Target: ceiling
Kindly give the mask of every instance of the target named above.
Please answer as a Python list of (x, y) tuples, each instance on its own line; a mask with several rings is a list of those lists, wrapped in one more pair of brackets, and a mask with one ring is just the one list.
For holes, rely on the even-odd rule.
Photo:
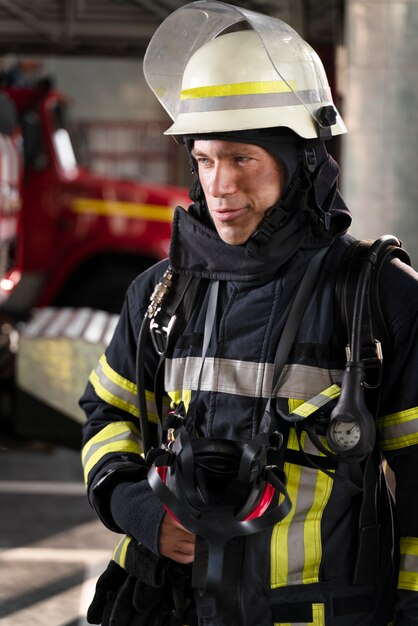
[[(114, 56), (142, 56), (151, 37), (158, 26), (171, 12), (187, 3), (183, 0), (0, 0), (0, 55), (13, 54), (48, 54)], [(343, 14), (343, 0), (241, 0), (237, 2), (233, 0), (230, 3), (280, 18), (289, 23), (310, 42), (322, 45), (334, 44), (340, 40)]]

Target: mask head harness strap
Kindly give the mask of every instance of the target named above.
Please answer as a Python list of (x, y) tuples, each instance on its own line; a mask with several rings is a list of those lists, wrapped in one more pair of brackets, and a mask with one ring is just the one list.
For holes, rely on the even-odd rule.
[[(200, 581), (200, 595), (219, 596), (222, 590), (222, 570), (225, 544), (232, 538), (246, 536), (270, 527), (285, 517), (290, 510), (291, 504), (285, 486), (285, 477), (278, 465), (278, 450), (272, 447), (267, 434), (260, 434), (247, 445), (229, 440), (210, 438), (191, 439), (185, 428), (177, 432), (175, 441), (171, 447), (156, 457), (148, 473), (148, 481), (168, 510), (183, 526), (204, 540), (208, 547), (207, 554), (208, 558), (207, 567), (197, 561), (194, 567), (200, 570), (194, 574)], [(274, 506), (271, 500), (276, 493)]]

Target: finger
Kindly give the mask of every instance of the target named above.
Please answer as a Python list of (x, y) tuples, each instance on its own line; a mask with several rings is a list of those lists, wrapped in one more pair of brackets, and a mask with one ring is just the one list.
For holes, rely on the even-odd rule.
[(195, 535), (187, 531), (167, 514), (161, 524), (159, 536), (159, 548), (160, 554), (180, 563), (190, 563), (194, 561), (195, 541)]
[(165, 555), (169, 558), (174, 561), (175, 561), (180, 564), (189, 564), (193, 563), (194, 559), (194, 553), (191, 555), (178, 551), (174, 551), (169, 554), (171, 555)]
[(192, 532), (187, 530), (183, 525), (170, 514), (167, 513), (162, 522), (168, 526), (172, 526), (182, 530), (187, 533), (191, 535), (193, 535), (193, 533)]
[(194, 558), (194, 545), (190, 544), (169, 545), (162, 543), (160, 545), (160, 554), (167, 557), (180, 563), (189, 563), (193, 562)]
[(159, 545), (159, 549), (161, 554), (167, 555), (172, 552), (177, 552), (181, 553), (185, 555), (194, 556), (195, 548), (195, 541), (185, 540), (180, 537), (168, 537), (164, 536), (160, 538)]

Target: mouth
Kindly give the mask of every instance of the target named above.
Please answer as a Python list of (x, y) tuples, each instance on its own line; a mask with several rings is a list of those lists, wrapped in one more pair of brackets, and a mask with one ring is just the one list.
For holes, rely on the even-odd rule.
[(220, 222), (225, 222), (235, 220), (246, 212), (246, 208), (244, 207), (234, 209), (230, 208), (226, 208), (213, 210), (212, 214), (215, 219)]

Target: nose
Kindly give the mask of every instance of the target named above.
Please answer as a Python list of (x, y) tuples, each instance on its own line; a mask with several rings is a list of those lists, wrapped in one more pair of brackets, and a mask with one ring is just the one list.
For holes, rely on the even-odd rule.
[(219, 161), (214, 164), (211, 174), (211, 177), (208, 188), (209, 193), (214, 197), (222, 197), (234, 193), (237, 189), (237, 177), (236, 173), (231, 165), (223, 161)]

